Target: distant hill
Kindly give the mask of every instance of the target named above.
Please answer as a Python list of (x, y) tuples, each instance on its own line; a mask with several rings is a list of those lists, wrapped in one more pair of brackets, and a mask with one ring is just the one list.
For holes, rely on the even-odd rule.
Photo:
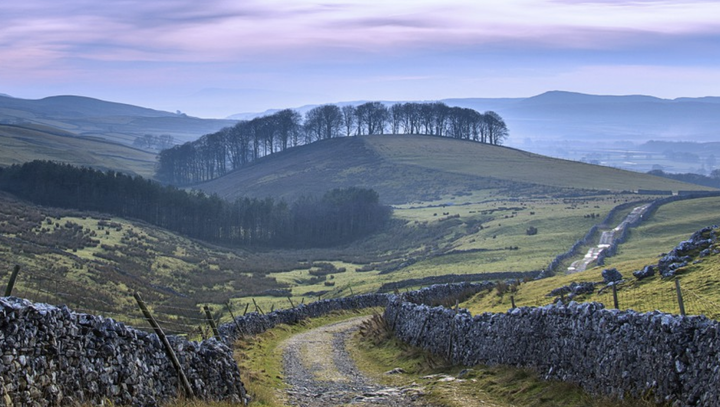
[(79, 166), (93, 167), (102, 170), (110, 169), (147, 178), (152, 178), (154, 174), (155, 160), (154, 154), (99, 138), (79, 137), (75, 134), (51, 127), (39, 125), (16, 125), (0, 124), (0, 166), (5, 166), (37, 160), (46, 160), (64, 162)]
[(291, 149), (260, 159), (248, 166), (213, 181), (195, 186), (195, 188), (230, 199), (242, 196), (283, 198), (291, 200), (304, 194), (320, 194), (330, 189), (353, 186), (372, 188), (378, 191), (383, 201), (394, 204), (443, 199), (447, 196), (467, 194), (477, 191), (492, 189), (515, 196), (572, 193), (572, 190), (611, 190), (615, 191), (645, 189), (660, 190), (693, 190), (705, 188), (649, 175), (600, 166), (551, 158), (515, 149), (461, 140), (427, 136), (382, 135), (331, 139)]
[[(448, 105), (471, 108), (481, 112), (492, 110), (500, 114), (508, 124), (511, 132), (510, 142), (515, 145), (527, 137), (538, 141), (566, 139), (581, 142), (605, 142), (624, 141), (642, 143), (651, 140), (708, 142), (717, 140), (720, 126), (720, 97), (712, 97), (665, 99), (642, 95), (615, 96), (611, 95), (593, 95), (562, 91), (550, 91), (533, 97), (521, 98), (453, 98), (440, 100)], [(239, 113), (229, 117), (233, 119), (248, 119), (273, 113), (275, 109), (256, 113)], [(317, 105), (308, 105), (295, 108), (302, 114)], [(335, 102), (339, 107), (347, 104), (358, 105), (366, 101)], [(382, 101), (389, 105), (406, 101)]]
[(571, 92), (551, 91), (529, 98), (507, 99), (445, 99), (446, 104), (479, 109), (494, 109), (505, 118), (514, 137), (522, 138), (529, 137), (539, 139), (567, 139), (589, 142), (626, 140), (640, 143), (651, 140), (693, 141), (697, 142), (717, 140), (720, 123), (720, 98), (681, 98), (672, 100), (640, 95), (618, 96), (592, 95)]
[(234, 120), (202, 119), (179, 114), (150, 109), (126, 104), (110, 102), (79, 96), (55, 96), (37, 100), (20, 99), (0, 95), (0, 124), (33, 124), (47, 126), (71, 132), (79, 136), (88, 136), (97, 137), (123, 144), (131, 145), (136, 138), (147, 134), (156, 136), (169, 135), (178, 143), (194, 140), (205, 134), (214, 132), (224, 127), (234, 124)]

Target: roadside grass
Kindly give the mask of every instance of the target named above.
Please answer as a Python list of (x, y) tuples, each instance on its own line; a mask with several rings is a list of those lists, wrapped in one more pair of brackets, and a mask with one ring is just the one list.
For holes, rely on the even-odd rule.
[[(444, 406), (457, 406), (482, 405), (500, 407), (520, 406), (539, 407), (583, 406), (587, 407), (634, 406), (656, 406), (656, 404), (642, 400), (613, 400), (590, 395), (583, 391), (578, 385), (556, 381), (547, 381), (531, 370), (505, 366), (488, 366), (480, 365), (471, 367), (449, 366), (442, 358), (432, 355), (421, 349), (407, 345), (395, 339), (389, 331), (376, 327), (360, 331), (352, 340), (351, 353), (359, 368), (384, 384), (397, 387), (420, 385), (424, 390), (427, 401)], [(392, 369), (402, 369), (402, 373), (388, 374)]]
[(283, 369), (282, 342), (296, 334), (325, 325), (376, 312), (381, 312), (381, 308), (369, 308), (364, 310), (334, 312), (326, 316), (302, 321), (294, 325), (280, 325), (259, 335), (241, 338), (237, 340), (234, 346), (234, 354), (241, 372), (243, 382), (249, 394), (252, 398), (252, 405), (274, 407), (283, 406), (284, 396), (281, 391), (285, 388), (282, 375)]

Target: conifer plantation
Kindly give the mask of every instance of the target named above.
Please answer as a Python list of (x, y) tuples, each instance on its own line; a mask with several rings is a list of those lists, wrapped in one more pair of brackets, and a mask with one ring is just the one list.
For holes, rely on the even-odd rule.
[(231, 245), (277, 247), (281, 248), (330, 246), (346, 243), (380, 229), (390, 220), (391, 208), (379, 204), (379, 195), (373, 190), (357, 188), (333, 189), (321, 197), (306, 196), (292, 203), (271, 199), (242, 198), (229, 203), (215, 195), (209, 196), (203, 193), (187, 192), (172, 186), (165, 186), (149, 180), (112, 171), (106, 172), (45, 161), (32, 162), (0, 169), (0, 189), (40, 205), (101, 212), (121, 217), (141, 220), (200, 240)]

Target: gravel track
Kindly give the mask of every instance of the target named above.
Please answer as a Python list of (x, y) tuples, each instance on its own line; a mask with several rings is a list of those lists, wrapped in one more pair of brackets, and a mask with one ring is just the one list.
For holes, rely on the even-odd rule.
[(432, 407), (421, 399), (422, 390), (419, 386), (396, 387), (388, 387), (377, 383), (358, 370), (354, 362), (347, 351), (347, 342), (351, 335), (358, 330), (362, 322), (369, 317), (360, 317), (321, 327), (293, 336), (283, 343), (284, 376), (289, 388), (287, 392), (289, 405), (308, 407), (322, 406), (367, 405), (402, 406)]

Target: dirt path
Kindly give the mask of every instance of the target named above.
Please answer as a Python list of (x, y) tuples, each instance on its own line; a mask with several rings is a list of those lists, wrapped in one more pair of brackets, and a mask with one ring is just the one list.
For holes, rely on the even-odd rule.
[(294, 336), (283, 343), (284, 375), (289, 387), (287, 392), (290, 405), (311, 407), (318, 406), (339, 406), (348, 405), (359, 406), (372, 405), (429, 407), (430, 405), (418, 399), (423, 390), (416, 386), (399, 388), (380, 385), (359, 371), (347, 351), (347, 340), (359, 327), (363, 320), (370, 317), (360, 317), (314, 329)]

